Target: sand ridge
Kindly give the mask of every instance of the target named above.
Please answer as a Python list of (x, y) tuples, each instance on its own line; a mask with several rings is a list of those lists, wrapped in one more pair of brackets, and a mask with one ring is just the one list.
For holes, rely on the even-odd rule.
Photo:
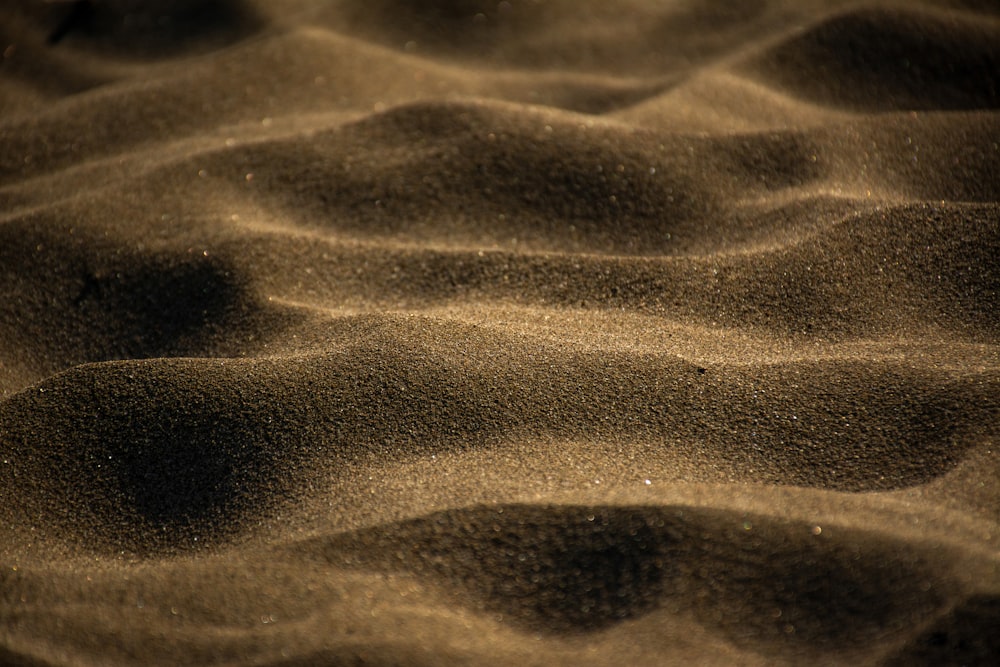
[(1000, 414), (1000, 223), (999, 14), (990, 2), (619, 2), (116, 0), (64, 3), (11, 0), (0, 11), (0, 660), (15, 665), (178, 664), (328, 665), (351, 664), (993, 664), (1000, 654), (1000, 471), (996, 447)]

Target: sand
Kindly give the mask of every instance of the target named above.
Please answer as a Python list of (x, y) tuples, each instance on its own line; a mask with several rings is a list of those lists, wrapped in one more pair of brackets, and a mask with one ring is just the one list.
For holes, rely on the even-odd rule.
[(0, 22), (0, 665), (1000, 665), (1000, 9), (995, 2), (749, 2), (389, 0), (95, 0), (79, 3), (5, 0)]

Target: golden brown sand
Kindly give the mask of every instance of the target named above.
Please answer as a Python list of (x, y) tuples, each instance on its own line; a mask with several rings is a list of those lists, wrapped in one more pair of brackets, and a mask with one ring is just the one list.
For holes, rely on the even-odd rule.
[(1000, 665), (1000, 7), (994, 2), (706, 2), (530, 0), (95, 0), (77, 3), (3, 0), (0, 28), (0, 665)]

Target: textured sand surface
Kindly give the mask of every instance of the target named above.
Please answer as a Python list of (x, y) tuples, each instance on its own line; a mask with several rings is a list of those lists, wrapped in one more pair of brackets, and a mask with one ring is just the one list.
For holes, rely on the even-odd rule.
[(4, 0), (0, 23), (0, 665), (999, 665), (1000, 653), (1000, 6), (993, 2), (752, 2), (389, 0), (95, 0), (79, 3)]

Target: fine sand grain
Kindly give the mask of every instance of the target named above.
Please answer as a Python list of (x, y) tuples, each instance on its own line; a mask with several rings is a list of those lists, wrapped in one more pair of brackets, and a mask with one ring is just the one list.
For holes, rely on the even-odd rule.
[(389, 0), (3, 0), (0, 32), (0, 665), (995, 665), (1000, 663), (1000, 11), (996, 2), (752, 2)]

